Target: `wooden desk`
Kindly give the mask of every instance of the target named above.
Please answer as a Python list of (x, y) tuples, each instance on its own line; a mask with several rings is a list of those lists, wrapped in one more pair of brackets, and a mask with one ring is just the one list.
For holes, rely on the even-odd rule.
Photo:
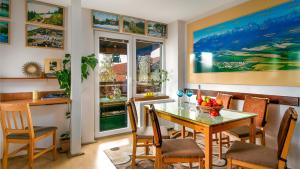
[(31, 106), (35, 106), (50, 105), (63, 104), (67, 104), (71, 103), (71, 100), (67, 98), (51, 98), (51, 99), (35, 100), (30, 99), (24, 100), (16, 100), (10, 101), (0, 102), (0, 104), (29, 104)]
[[(205, 146), (205, 169), (212, 169), (212, 141), (213, 143), (212, 137), (213, 133), (217, 133), (231, 129), (243, 126), (249, 126), (250, 134), (250, 142), (255, 144), (255, 118), (258, 114), (251, 113), (247, 113), (239, 111), (231, 110), (221, 110), (220, 116), (212, 118), (206, 113), (199, 112), (195, 111), (190, 111), (190, 107), (187, 102), (181, 106), (176, 102), (168, 103), (155, 104), (154, 103), (157, 115), (161, 118), (190, 128), (200, 132), (204, 134), (205, 138), (204, 142)], [(145, 105), (145, 112), (148, 112), (149, 107)], [(144, 116), (147, 118), (148, 117), (148, 113)], [(145, 124), (147, 125), (147, 121)]]

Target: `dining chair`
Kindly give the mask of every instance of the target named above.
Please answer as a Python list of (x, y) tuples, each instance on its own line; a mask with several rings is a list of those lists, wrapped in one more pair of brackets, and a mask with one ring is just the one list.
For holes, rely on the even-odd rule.
[(204, 153), (193, 139), (165, 139), (163, 140), (162, 134), (159, 123), (158, 118), (156, 114), (154, 105), (150, 105), (150, 109), (149, 112), (151, 119), (154, 136), (155, 156), (155, 169), (162, 169), (166, 165), (169, 169), (169, 165), (173, 163), (189, 163), (189, 168), (191, 169), (192, 167), (192, 163), (194, 162), (198, 162), (199, 164), (199, 169), (202, 169), (204, 165), (203, 163)]
[[(6, 169), (9, 156), (13, 156), (19, 152), (23, 150), (28, 150), (29, 169), (33, 169), (34, 167), (33, 161), (42, 155), (52, 150), (53, 159), (56, 160), (56, 133), (57, 127), (51, 127), (33, 126), (32, 121), (31, 115), (30, 108), (28, 104), (1, 104), (0, 108), (1, 114), (1, 123), (3, 135), (3, 150), (2, 169)], [(48, 137), (52, 136), (53, 141), (50, 147), (46, 148), (37, 148), (35, 144), (39, 141)], [(25, 145), (10, 153), (9, 152), (9, 146), (11, 143), (18, 144), (25, 144)]]
[[(134, 169), (135, 167), (135, 160), (138, 159), (155, 159), (155, 156), (151, 155), (149, 155), (149, 146), (153, 146), (153, 131), (151, 127), (143, 127), (139, 128), (137, 127), (138, 121), (137, 111), (136, 108), (135, 103), (133, 98), (131, 98), (127, 103), (127, 107), (129, 115), (132, 133), (132, 159), (131, 168)], [(162, 126), (161, 129), (162, 133), (162, 137), (165, 139), (169, 139), (170, 137), (168, 134), (167, 128)], [(136, 155), (137, 147), (144, 147), (145, 155)]]
[(256, 169), (273, 169), (275, 168), (282, 169), (286, 168), (287, 157), (289, 148), (296, 124), (298, 115), (294, 108), (289, 107), (286, 111), (281, 121), (280, 127), (278, 133), (277, 139), (278, 149), (277, 151), (264, 146), (247, 143), (235, 141), (229, 149), (226, 154), (227, 162), (227, 169), (231, 169), (233, 164), (242, 167)]
[[(268, 108), (269, 100), (268, 98), (264, 98), (254, 97), (246, 95), (243, 107), (243, 112), (257, 113), (256, 122), (256, 137), (260, 138), (262, 146), (263, 145), (265, 145), (265, 126), (267, 122)], [(229, 140), (229, 136), (237, 138), (244, 142), (249, 139), (250, 133), (249, 127), (248, 126), (244, 126), (242, 127), (236, 128), (229, 130), (223, 133), (225, 133), (226, 134)]]

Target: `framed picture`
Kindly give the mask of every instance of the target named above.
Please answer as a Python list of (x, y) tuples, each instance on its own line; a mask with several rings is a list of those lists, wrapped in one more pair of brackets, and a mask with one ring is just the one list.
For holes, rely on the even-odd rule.
[(9, 22), (7, 21), (0, 21), (0, 43), (9, 44)]
[(45, 73), (46, 74), (50, 74), (54, 75), (56, 71), (58, 71), (62, 70), (62, 59), (56, 58), (47, 58), (49, 59), (45, 59), (44, 63), (45, 65), (44, 64), (45, 71), (44, 69)]
[(33, 25), (26, 25), (26, 42), (27, 46), (34, 47), (53, 48), (60, 49), (64, 49), (64, 31), (62, 30), (53, 29), (49, 28), (44, 28), (39, 26)]
[(0, 0), (0, 17), (7, 18), (11, 17), (10, 16), (10, 0)]
[(130, 17), (126, 16), (123, 16), (123, 32), (130, 33), (141, 34), (145, 35), (145, 20), (137, 18)]
[(54, 5), (40, 2), (31, 0), (28, 0), (27, 3), (26, 9), (27, 19), (27, 23), (43, 25), (56, 26), (64, 27), (64, 8), (59, 6)]
[(147, 21), (147, 35), (150, 36), (156, 37), (163, 38), (167, 37), (167, 25), (165, 24), (160, 23), (152, 21)]
[(106, 30), (111, 31), (116, 31), (116, 32), (120, 31), (120, 16), (118, 15), (104, 12), (98, 11), (93, 10), (92, 12), (93, 28), (98, 29)]
[[(290, 86), (300, 86), (300, 78), (294, 78), (300, 74), (300, 59), (299, 55), (300, 47), (300, 35), (299, 26), (300, 10), (299, 1), (289, 1), (284, 3), (273, 2), (268, 4), (268, 8), (261, 9), (257, 3), (251, 2), (251, 4), (256, 4), (254, 10), (246, 15), (240, 15), (239, 11), (245, 8), (243, 4), (233, 9), (229, 9), (221, 13), (194, 22), (187, 25), (188, 35), (188, 47), (187, 60), (189, 73), (188, 78), (189, 83), (196, 84), (202, 83), (225, 84), (259, 85)], [(231, 19), (224, 17), (225, 12)], [(202, 23), (210, 23), (208, 25)]]

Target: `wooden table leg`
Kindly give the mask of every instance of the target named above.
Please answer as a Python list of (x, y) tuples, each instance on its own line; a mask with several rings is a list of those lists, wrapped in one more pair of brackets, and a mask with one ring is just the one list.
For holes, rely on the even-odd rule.
[(204, 135), (205, 133), (205, 169), (211, 169), (212, 167), (212, 133), (210, 128), (208, 128), (206, 129)]
[(250, 128), (250, 138), (249, 139), (250, 143), (251, 143), (255, 144), (256, 142), (256, 136), (255, 138), (256, 134), (256, 131), (255, 118), (251, 118), (250, 121), (249, 130)]
[(219, 134), (219, 158), (221, 161), (222, 157), (222, 145), (223, 147), (222, 142), (222, 132), (217, 133)]

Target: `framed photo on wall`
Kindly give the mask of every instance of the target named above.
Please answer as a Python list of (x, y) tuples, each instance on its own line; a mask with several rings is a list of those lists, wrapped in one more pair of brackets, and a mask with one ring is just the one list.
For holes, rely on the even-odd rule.
[(27, 46), (32, 47), (52, 48), (57, 49), (64, 49), (64, 30), (53, 29), (51, 28), (46, 28), (38, 26), (32, 25), (26, 25), (26, 42)]
[(63, 27), (64, 25), (64, 7), (59, 6), (45, 3), (40, 2), (32, 0), (27, 0), (26, 8), (27, 22), (28, 23), (42, 25), (50, 26), (54, 26)]
[(123, 32), (127, 33), (131, 33), (145, 35), (145, 20), (137, 18), (125, 16), (123, 16)]
[(0, 18), (10, 18), (10, 0), (0, 0)]
[(58, 71), (62, 70), (62, 59), (56, 58), (47, 58), (49, 59), (45, 59), (44, 64), (45, 64), (44, 67), (45, 74), (49, 76), (49, 75), (54, 76), (56, 71)]
[(167, 26), (168, 25), (157, 22), (151, 21), (147, 21), (147, 35), (150, 36), (162, 38), (166, 38), (167, 36)]
[(7, 21), (0, 21), (0, 43), (5, 44), (9, 44), (9, 22)]
[(97, 11), (93, 10), (92, 13), (93, 28), (98, 29), (110, 31), (114, 31), (119, 32), (120, 30), (120, 16), (116, 14), (113, 14), (105, 12)]

